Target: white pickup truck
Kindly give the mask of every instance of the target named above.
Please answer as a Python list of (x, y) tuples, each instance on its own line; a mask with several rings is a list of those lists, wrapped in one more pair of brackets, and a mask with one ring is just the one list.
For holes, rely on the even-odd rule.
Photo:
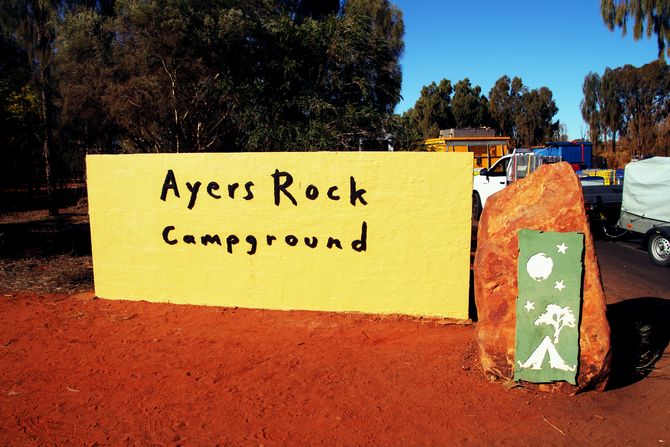
[(507, 167), (512, 155), (506, 155), (501, 158), (489, 169), (483, 168), (479, 174), (474, 176), (473, 181), (472, 216), (474, 220), (478, 220), (485, 204), (488, 198), (493, 194), (505, 188), (508, 184), (507, 171)]
[(479, 175), (475, 175), (473, 179), (473, 189), (472, 212), (473, 219), (478, 220), (488, 198), (495, 193), (503, 189), (512, 182), (525, 177), (528, 173), (532, 172), (542, 164), (560, 161), (557, 157), (535, 157), (532, 151), (525, 149), (515, 149), (512, 154), (506, 155), (502, 157), (488, 169), (481, 169)]
[[(488, 169), (482, 169), (479, 175), (474, 176), (473, 184), (472, 216), (475, 221), (479, 218), (488, 198), (497, 192), (503, 189), (509, 184), (526, 176), (543, 164), (552, 163), (561, 161), (560, 157), (546, 156), (539, 156), (526, 149), (516, 149), (512, 154), (504, 156)], [(621, 205), (623, 185), (606, 185), (590, 180), (582, 179), (582, 186), (586, 211), (592, 224), (598, 224), (599, 230), (607, 235), (618, 218)]]

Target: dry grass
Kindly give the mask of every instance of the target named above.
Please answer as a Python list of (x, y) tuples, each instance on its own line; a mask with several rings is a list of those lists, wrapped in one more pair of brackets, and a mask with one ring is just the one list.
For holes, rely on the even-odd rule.
[(642, 153), (634, 147), (632, 143), (626, 140), (620, 140), (622, 141), (617, 141), (616, 152), (612, 152), (610, 142), (605, 147), (601, 146), (594, 148), (594, 155), (603, 156), (607, 161), (607, 166), (612, 169), (622, 169), (635, 157), (642, 155), (670, 156), (670, 147), (659, 150), (651, 148), (648, 150)]
[(61, 255), (21, 258), (10, 258), (0, 257), (0, 293), (20, 291), (30, 291), (38, 293), (73, 293), (93, 290), (93, 279), (92, 262), (90, 256), (74, 256), (66, 254)]

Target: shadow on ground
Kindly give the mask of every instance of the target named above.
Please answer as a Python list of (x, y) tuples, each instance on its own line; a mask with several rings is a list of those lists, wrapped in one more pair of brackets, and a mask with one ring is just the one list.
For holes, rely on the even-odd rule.
[(469, 274), (469, 305), (468, 316), (473, 322), (477, 322), (478, 320), (477, 306), (476, 305), (474, 287), (474, 273), (473, 269), (470, 269)]
[(0, 190), (0, 257), (4, 259), (34, 257), (46, 257), (58, 255), (87, 256), (91, 254), (90, 232), (88, 222), (87, 199), (84, 184), (74, 184), (58, 188), (55, 192), (55, 200), (60, 214), (50, 217), (46, 211), (48, 203), (45, 190), (31, 189)]
[(90, 229), (87, 222), (72, 222), (66, 213), (52, 218), (25, 222), (0, 224), (0, 257), (7, 258), (17, 258), (29, 256), (48, 256), (60, 254), (68, 254), (76, 256), (91, 255)]
[(469, 308), (468, 317), (474, 322), (478, 321), (477, 309), (476, 306), (474, 288), (474, 272), (473, 268), (475, 255), (477, 247), (477, 235), (479, 222), (473, 219), (471, 229), (470, 263), (469, 280)]
[(63, 209), (59, 216), (49, 216), (45, 210), (13, 211), (0, 214), (0, 288), (0, 292), (29, 291), (40, 293), (66, 293), (93, 290), (93, 284), (90, 235), (85, 199), (73, 206)]
[(670, 300), (653, 297), (641, 297), (630, 299), (613, 304), (607, 305), (607, 315), (611, 330), (611, 345), (612, 363), (608, 389), (617, 389), (634, 383), (644, 378), (653, 370), (656, 363), (662, 356), (670, 340)]

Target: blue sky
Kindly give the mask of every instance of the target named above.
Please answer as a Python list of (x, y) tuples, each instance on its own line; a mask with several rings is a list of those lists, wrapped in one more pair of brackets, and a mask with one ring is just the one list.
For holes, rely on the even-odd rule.
[(473, 85), (479, 85), (487, 96), (495, 81), (504, 74), (521, 77), (525, 85), (532, 89), (547, 85), (552, 91), (559, 111), (556, 118), (566, 125), (570, 139), (581, 138), (588, 127), (582, 120), (579, 105), (582, 98), (582, 85), (585, 75), (591, 71), (601, 74), (607, 66), (612, 68), (628, 64), (640, 66), (657, 58), (656, 38), (635, 41), (630, 33), (623, 37), (620, 30), (609, 32), (600, 17), (600, 0), (563, 0), (559, 2), (521, 0), (517, 1), (391, 0), (402, 10), (405, 26), (405, 51), (401, 60), (403, 76), (402, 87), (403, 100), (396, 106), (396, 113), (402, 113), (414, 105), (420, 94), (422, 86), (448, 78), (454, 83), (468, 76)]

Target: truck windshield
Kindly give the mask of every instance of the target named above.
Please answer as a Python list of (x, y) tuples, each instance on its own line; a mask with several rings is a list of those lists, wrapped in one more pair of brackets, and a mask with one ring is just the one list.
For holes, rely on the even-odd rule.
[(502, 159), (498, 162), (488, 171), (488, 175), (491, 176), (506, 176), (507, 166), (509, 162), (509, 158), (504, 158), (506, 159)]

